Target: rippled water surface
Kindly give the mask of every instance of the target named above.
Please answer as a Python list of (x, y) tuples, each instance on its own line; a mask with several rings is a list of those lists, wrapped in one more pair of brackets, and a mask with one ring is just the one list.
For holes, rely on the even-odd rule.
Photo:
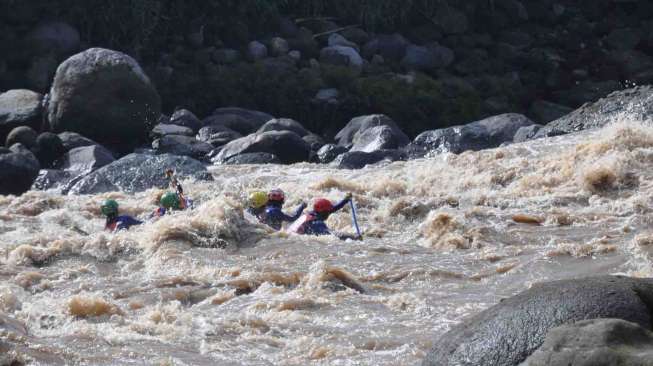
[[(610, 273), (652, 276), (653, 128), (625, 121), (602, 130), (456, 156), (446, 154), (427, 159), (351, 171), (306, 164), (287, 166), (235, 166), (211, 168), (216, 182), (184, 182), (185, 189), (196, 200), (196, 210), (178, 213), (127, 232), (105, 234), (98, 204), (108, 197), (119, 200), (123, 213), (147, 217), (161, 191), (155, 189), (134, 195), (114, 193), (91, 196), (62, 196), (52, 192), (30, 192), (20, 197), (0, 197), (0, 346), (14, 351), (2, 357), (41, 364), (124, 365), (418, 365), (436, 337), (461, 320), (540, 281)], [(349, 190), (354, 193), (365, 238), (363, 242), (345, 242), (332, 238), (302, 237), (271, 232), (243, 217), (242, 202), (249, 189), (284, 188), (288, 197), (287, 209), (318, 196), (338, 200)], [(352, 231), (348, 208), (330, 218), (329, 225), (339, 231)]]

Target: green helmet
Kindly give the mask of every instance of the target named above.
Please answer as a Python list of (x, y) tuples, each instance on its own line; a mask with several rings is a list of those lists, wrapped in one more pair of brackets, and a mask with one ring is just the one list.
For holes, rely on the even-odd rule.
[(102, 205), (101, 206), (101, 211), (104, 215), (109, 216), (118, 214), (118, 209), (119, 205), (118, 205), (117, 201), (116, 201), (112, 199), (107, 199), (109, 200), (104, 201)]
[(167, 209), (173, 208), (171, 209), (179, 209), (180, 207), (180, 203), (179, 198), (177, 194), (173, 192), (167, 192), (161, 197), (160, 204)]

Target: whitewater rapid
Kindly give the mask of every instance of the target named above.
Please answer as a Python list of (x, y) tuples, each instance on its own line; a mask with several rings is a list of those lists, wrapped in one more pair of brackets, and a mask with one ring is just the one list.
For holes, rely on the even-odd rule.
[[(19, 197), (0, 197), (0, 349), (14, 349), (0, 358), (30, 361), (34, 364), (117, 365), (418, 365), (436, 338), (460, 320), (526, 288), (535, 282), (600, 274), (623, 274), (640, 277), (652, 277), (653, 235), (651, 215), (653, 204), (653, 126), (625, 119), (603, 129), (458, 155), (449, 154), (350, 171), (309, 164), (286, 166), (212, 166), (215, 182), (183, 182), (185, 191), (194, 198), (197, 207), (124, 232), (110, 234), (102, 231), (104, 222), (98, 207), (105, 198), (118, 199), (123, 213), (147, 218), (162, 191), (155, 189), (133, 195), (118, 192), (86, 196), (62, 196), (53, 192), (31, 191)], [(249, 190), (279, 188), (286, 190), (288, 212), (301, 202), (323, 197), (335, 200), (353, 192), (365, 241), (345, 242), (330, 237), (316, 238), (274, 233), (243, 218), (242, 204)], [(347, 208), (328, 220), (334, 230), (353, 232)]]

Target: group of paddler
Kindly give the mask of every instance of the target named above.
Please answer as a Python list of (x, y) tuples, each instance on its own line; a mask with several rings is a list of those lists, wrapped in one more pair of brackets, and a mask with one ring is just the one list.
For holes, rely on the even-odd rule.
[[(267, 225), (273, 229), (278, 231), (282, 230), (284, 221), (289, 224), (285, 232), (308, 235), (335, 235), (342, 239), (361, 239), (360, 230), (356, 221), (355, 208), (352, 199), (352, 194), (348, 193), (342, 200), (334, 204), (329, 199), (319, 198), (314, 201), (312, 208), (309, 212), (303, 213), (307, 206), (304, 202), (290, 215), (283, 212), (283, 206), (285, 202), (285, 193), (279, 189), (274, 189), (268, 192), (254, 191), (248, 195), (246, 212), (259, 222)], [(184, 210), (192, 207), (192, 200), (186, 197), (183, 189), (172, 170), (168, 168), (166, 175), (174, 191), (164, 192), (159, 201), (160, 205), (149, 217), (155, 219), (174, 211)], [(133, 226), (142, 224), (142, 221), (127, 215), (119, 215), (119, 205), (115, 200), (109, 199), (102, 204), (101, 211), (106, 217), (105, 229), (110, 231), (125, 230)], [(347, 204), (351, 204), (353, 224), (356, 231), (355, 235), (332, 233), (326, 223), (330, 215), (344, 208)]]

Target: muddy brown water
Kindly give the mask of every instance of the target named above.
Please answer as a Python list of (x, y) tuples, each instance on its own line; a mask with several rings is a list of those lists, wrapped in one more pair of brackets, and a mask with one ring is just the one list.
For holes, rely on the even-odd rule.
[[(184, 181), (185, 190), (195, 199), (196, 207), (118, 234), (105, 234), (98, 204), (108, 197), (119, 200), (122, 212), (146, 218), (162, 191), (156, 189), (133, 195), (118, 192), (86, 196), (62, 196), (54, 192), (29, 192), (19, 197), (0, 197), (0, 348), (12, 350), (0, 357), (46, 365), (418, 365), (436, 338), (464, 317), (476, 313), (540, 281), (604, 274), (652, 276), (653, 127), (627, 120), (601, 130), (460, 155), (443, 154), (426, 159), (350, 171), (309, 164), (286, 166), (235, 166), (211, 168), (215, 183)], [(287, 209), (320, 196), (335, 199), (353, 191), (365, 240), (357, 242), (274, 233), (244, 218), (241, 205), (249, 190), (279, 187), (287, 192)], [(348, 207), (328, 220), (334, 230), (353, 232)]]

